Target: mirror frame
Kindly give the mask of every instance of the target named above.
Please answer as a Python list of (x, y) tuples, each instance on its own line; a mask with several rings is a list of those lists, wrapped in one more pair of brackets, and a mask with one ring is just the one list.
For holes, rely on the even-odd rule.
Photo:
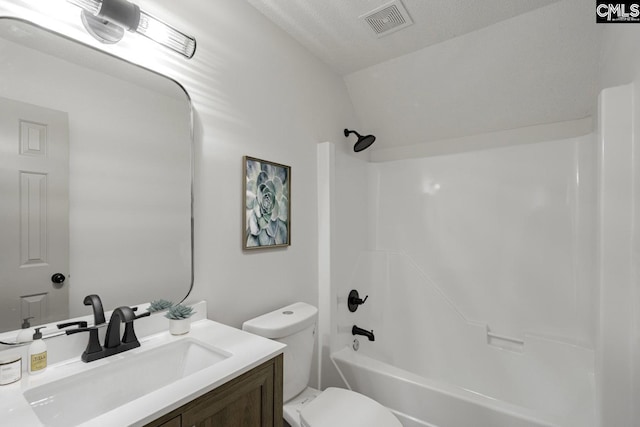
[[(194, 286), (194, 202), (195, 136), (195, 117), (192, 99), (185, 87), (177, 80), (152, 69), (135, 63), (129, 60), (105, 51), (63, 34), (23, 18), (1, 15), (0, 22), (9, 21), (19, 22), (86, 48), (90, 49), (96, 52), (153, 74), (177, 85), (184, 93), (187, 98), (189, 106), (189, 118), (190, 130), (189, 134), (190, 182), (190, 263), (189, 261), (190, 269), (188, 289), (184, 297), (176, 303), (182, 303), (188, 298), (192, 291)], [(29, 345), (31, 342), (23, 343), (18, 343), (10, 338), (16, 337), (20, 329), (0, 332), (0, 352), (7, 346), (22, 345)], [(45, 327), (44, 331), (50, 330), (59, 323), (68, 319), (59, 319), (59, 320), (41, 325)], [(43, 336), (44, 339), (51, 338), (65, 334), (65, 331), (57, 331)], [(117, 307), (107, 307), (105, 312), (110, 312)]]

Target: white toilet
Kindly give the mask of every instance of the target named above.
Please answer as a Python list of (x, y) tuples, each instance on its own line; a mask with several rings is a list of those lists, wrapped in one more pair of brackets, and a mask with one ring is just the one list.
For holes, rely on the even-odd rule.
[(316, 327), (317, 308), (309, 304), (298, 302), (244, 322), (243, 330), (287, 344), (284, 353), (284, 389), (283, 394), (284, 406), (283, 410), (285, 420), (293, 427), (403, 427), (397, 418), (386, 408), (377, 402), (361, 394), (341, 388), (328, 388), (323, 392), (307, 386), (310, 374)]

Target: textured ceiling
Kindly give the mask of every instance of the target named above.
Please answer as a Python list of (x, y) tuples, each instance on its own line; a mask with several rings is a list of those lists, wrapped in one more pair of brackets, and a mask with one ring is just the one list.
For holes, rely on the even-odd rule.
[(580, 0), (402, 0), (415, 25), (380, 38), (358, 16), (389, 2), (381, 0), (247, 0), (314, 54), (343, 76), (359, 120), (361, 133), (377, 135), (374, 151), (524, 127), (575, 120), (594, 115), (597, 99), (601, 25), (595, 24), (593, 1)]
[(552, 3), (559, 0), (401, 0), (415, 24), (379, 38), (365, 22), (359, 17), (391, 1), (389, 0), (248, 0), (252, 5), (340, 74), (347, 74), (387, 60), (470, 32)]

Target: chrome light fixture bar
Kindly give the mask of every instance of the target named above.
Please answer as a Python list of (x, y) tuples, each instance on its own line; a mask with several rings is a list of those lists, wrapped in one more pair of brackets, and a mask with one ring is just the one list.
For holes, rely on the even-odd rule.
[(196, 48), (196, 42), (195, 38), (187, 35), (143, 11), (137, 5), (126, 0), (66, 0), (82, 9), (82, 22), (89, 33), (102, 43), (116, 43), (123, 38), (125, 29), (131, 32), (135, 32), (144, 36), (189, 58), (193, 58)]

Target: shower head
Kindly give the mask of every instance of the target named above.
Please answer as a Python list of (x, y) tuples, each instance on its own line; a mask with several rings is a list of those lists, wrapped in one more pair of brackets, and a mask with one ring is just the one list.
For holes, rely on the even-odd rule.
[(354, 146), (354, 152), (359, 152), (365, 150), (375, 142), (376, 138), (374, 135), (368, 135), (364, 136), (360, 135), (357, 131), (353, 130), (344, 129), (344, 134), (347, 138), (351, 132), (357, 135), (358, 139)]

